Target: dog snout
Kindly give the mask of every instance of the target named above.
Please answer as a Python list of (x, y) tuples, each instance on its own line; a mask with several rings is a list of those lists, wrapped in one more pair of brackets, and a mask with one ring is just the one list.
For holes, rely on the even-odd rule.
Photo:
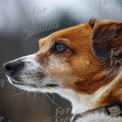
[(10, 76), (15, 73), (19, 70), (24, 67), (24, 62), (19, 60), (15, 60), (17, 61), (11, 61), (4, 64), (3, 67), (6, 74)]

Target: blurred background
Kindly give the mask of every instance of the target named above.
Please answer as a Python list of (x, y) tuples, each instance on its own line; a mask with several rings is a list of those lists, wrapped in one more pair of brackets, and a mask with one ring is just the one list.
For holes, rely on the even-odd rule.
[(61, 29), (73, 26), (87, 21), (91, 18), (106, 19), (111, 19), (115, 20), (122, 21), (122, 13), (121, 15), (122, 7), (122, 0), (58, 0), (60, 1), (54, 0), (0, 0), (0, 122), (70, 122), (71, 114), (70, 115), (71, 107), (70, 102), (66, 101), (66, 100), (55, 94), (46, 94), (36, 93), (38, 94), (32, 93), (24, 92), (12, 86), (8, 83), (3, 71), (2, 65), (6, 62), (13, 59), (36, 52), (38, 49), (38, 41), (39, 39), (48, 35), (51, 33)]

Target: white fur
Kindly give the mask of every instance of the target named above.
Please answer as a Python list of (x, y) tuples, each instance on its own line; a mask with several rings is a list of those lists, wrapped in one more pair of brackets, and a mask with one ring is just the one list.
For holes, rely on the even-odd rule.
[(26, 69), (24, 70), (38, 70), (40, 67), (39, 63), (37, 63), (37, 59), (36, 54), (32, 54), (30, 55), (24, 56), (17, 59), (15, 60), (22, 60), (26, 65)]
[[(110, 83), (106, 86), (103, 87), (98, 90), (93, 94), (91, 95), (83, 94), (79, 94), (71, 89), (57, 88), (53, 88), (49, 89), (45, 88), (44, 89), (38, 88), (34, 88), (27, 86), (25, 86), (15, 85), (21, 89), (28, 90), (26, 91), (41, 92), (58, 93), (58, 94), (67, 99), (72, 103), (72, 112), (73, 114), (77, 114), (85, 112), (88, 110), (93, 109), (97, 107), (98, 107), (100, 106), (96, 106), (96, 101), (100, 99), (101, 96), (107, 92), (107, 90), (109, 90), (118, 80), (122, 75), (122, 68), (121, 68), (116, 78)], [(21, 59), (25, 62), (26, 62), (26, 66), (27, 65), (25, 70), (38, 70), (39, 67), (42, 67), (38, 64), (40, 63), (37, 63), (36, 59), (36, 55), (34, 54), (32, 55), (31, 55), (20, 58)], [(43, 82), (42, 81), (42, 85), (44, 85), (48, 83), (52, 83), (51, 82), (50, 78), (45, 78)], [(51, 63), (56, 65), (56, 62), (52, 61), (54, 63)], [(61, 83), (59, 82), (57, 83), (60, 83), (60, 87), (61, 87)], [(49, 68), (53, 68), (53, 64), (52, 67)], [(63, 72), (63, 69), (62, 70)], [(10, 82), (10, 79), (9, 80)]]
[(67, 99), (71, 102), (72, 106), (72, 114), (77, 114), (82, 113), (86, 111), (95, 107), (92, 102), (92, 100), (93, 96), (91, 95), (86, 95), (88, 94), (81, 95), (74, 91), (70, 89), (64, 89), (58, 92), (57, 90), (56, 92), (63, 97)]
[(103, 113), (92, 113), (94, 114), (89, 114), (80, 118), (74, 122), (122, 122), (122, 118), (118, 118), (109, 116)]

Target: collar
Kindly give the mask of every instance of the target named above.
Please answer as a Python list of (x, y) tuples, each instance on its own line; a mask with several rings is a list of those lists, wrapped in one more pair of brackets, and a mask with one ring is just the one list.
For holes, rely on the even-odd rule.
[(106, 113), (111, 116), (114, 117), (122, 116), (122, 102), (117, 102), (119, 103), (110, 104), (112, 105), (105, 106)]
[(108, 115), (112, 117), (117, 117), (122, 116), (122, 102), (119, 102), (112, 104), (101, 107), (96, 109), (90, 110), (80, 115), (83, 116), (87, 114), (98, 112), (103, 112)]
[[(114, 117), (118, 117), (122, 116), (122, 101), (120, 102), (119, 102), (112, 104), (97, 108), (97, 109), (90, 110), (82, 114), (80, 114), (81, 117), (85, 116), (92, 113), (92, 114), (96, 112), (102, 113), (103, 112), (109, 116)], [(71, 122), (73, 121), (76, 116), (75, 114), (71, 119)]]

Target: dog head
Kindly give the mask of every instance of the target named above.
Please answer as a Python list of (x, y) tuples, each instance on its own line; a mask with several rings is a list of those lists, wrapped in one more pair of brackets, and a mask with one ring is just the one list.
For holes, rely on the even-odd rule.
[[(105, 104), (109, 102), (113, 102), (113, 99), (117, 101), (120, 96), (115, 99), (115, 93), (118, 95), (116, 92), (112, 93), (113, 85), (117, 87), (118, 83), (122, 77), (121, 78), (122, 71), (121, 67), (122, 47), (122, 23), (108, 20), (100, 21), (92, 18), (89, 22), (76, 26), (66, 29), (58, 31), (44, 38), (39, 40), (39, 50), (37, 53), (14, 60), (7, 63), (4, 66), (5, 71), (10, 82), (18, 88), (30, 91), (39, 92), (43, 92), (58, 93), (63, 96), (70, 100), (75, 108), (73, 108), (73, 113), (77, 113), (85, 111), (92, 108), (92, 107), (96, 107), (102, 104)], [(110, 95), (112, 99), (106, 99)]]

